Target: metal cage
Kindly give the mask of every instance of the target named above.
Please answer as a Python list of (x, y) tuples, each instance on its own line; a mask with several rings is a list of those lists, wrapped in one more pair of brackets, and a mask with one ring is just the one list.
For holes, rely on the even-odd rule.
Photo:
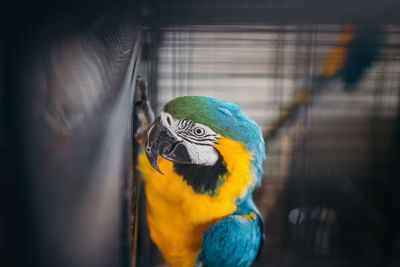
[[(140, 150), (132, 137), (137, 125), (134, 105), (136, 98), (135, 81), (139, 75), (148, 82), (151, 103), (157, 113), (169, 99), (184, 95), (206, 95), (238, 103), (261, 127), (266, 141), (267, 159), (264, 164), (263, 184), (253, 194), (265, 221), (266, 237), (264, 251), (254, 266), (394, 266), (400, 263), (399, 187), (400, 113), (400, 21), (398, 0), (369, 1), (239, 0), (187, 1), (143, 0), (139, 1), (71, 1), (55, 4), (45, 1), (13, 4), (7, 11), (2, 49), (0, 101), (0, 155), (1, 159), (0, 266), (161, 266), (166, 264), (150, 239), (146, 224), (144, 186), (136, 170), (136, 157)], [(323, 66), (341, 60), (337, 53), (347, 48), (346, 35), (353, 41), (353, 67), (365, 63), (364, 71), (352, 81), (340, 71), (328, 76)], [(366, 64), (370, 50), (375, 53)]]

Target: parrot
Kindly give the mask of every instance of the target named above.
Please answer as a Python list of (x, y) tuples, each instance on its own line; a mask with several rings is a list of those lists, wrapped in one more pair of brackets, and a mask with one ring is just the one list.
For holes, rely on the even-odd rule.
[(262, 163), (266, 156), (264, 140), (259, 125), (243, 112), (238, 104), (205, 96), (182, 96), (169, 101), (163, 108), (146, 133), (143, 150), (139, 157), (139, 169), (145, 182), (146, 210), (150, 237), (159, 249), (167, 263), (172, 267), (203, 266), (211, 267), (238, 266), (250, 266), (261, 252), (265, 236), (263, 219), (252, 198), (252, 193), (255, 187), (260, 185), (263, 173)]
[(369, 25), (357, 26), (348, 24), (350, 25), (344, 25), (342, 32), (339, 37), (338, 44), (331, 52), (323, 64), (320, 73), (319, 78), (326, 80), (336, 77), (338, 77), (342, 79), (345, 85), (345, 90), (350, 91), (354, 90), (356, 87), (355, 85), (359, 82), (365, 73), (376, 60), (379, 59), (386, 41), (386, 37), (383, 32), (384, 28), (383, 26), (375, 25)]

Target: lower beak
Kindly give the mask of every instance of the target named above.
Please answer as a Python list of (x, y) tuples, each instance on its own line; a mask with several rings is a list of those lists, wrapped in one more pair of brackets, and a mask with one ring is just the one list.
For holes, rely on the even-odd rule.
[(153, 124), (150, 128), (147, 134), (145, 145), (145, 152), (148, 159), (153, 168), (162, 174), (163, 174), (159, 167), (158, 160), (158, 156), (160, 156), (175, 163), (192, 164), (192, 161), (189, 154), (187, 149), (183, 142), (178, 140), (166, 127), (164, 127), (159, 117)]

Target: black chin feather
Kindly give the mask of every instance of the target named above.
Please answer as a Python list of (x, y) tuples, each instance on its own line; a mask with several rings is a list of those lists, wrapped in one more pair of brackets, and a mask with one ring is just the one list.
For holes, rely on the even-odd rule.
[(223, 158), (220, 153), (216, 150), (218, 154), (218, 159), (214, 165), (210, 166), (199, 165), (193, 164), (184, 164), (174, 163), (174, 169), (177, 174), (181, 175), (188, 185), (192, 186), (193, 190), (197, 193), (203, 194), (207, 193), (211, 196), (215, 196), (219, 191), (220, 186), (225, 182), (224, 177), (228, 172), (226, 165)]

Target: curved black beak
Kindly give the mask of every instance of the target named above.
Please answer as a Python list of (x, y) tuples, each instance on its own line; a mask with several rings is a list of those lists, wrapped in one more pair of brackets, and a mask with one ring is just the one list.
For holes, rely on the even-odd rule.
[(153, 168), (162, 174), (164, 174), (159, 168), (158, 160), (158, 156), (160, 156), (176, 163), (181, 163), (188, 164), (192, 163), (192, 161), (186, 147), (183, 142), (178, 140), (166, 127), (164, 127), (160, 119), (158, 117), (148, 131), (145, 143), (145, 152), (148, 159)]

